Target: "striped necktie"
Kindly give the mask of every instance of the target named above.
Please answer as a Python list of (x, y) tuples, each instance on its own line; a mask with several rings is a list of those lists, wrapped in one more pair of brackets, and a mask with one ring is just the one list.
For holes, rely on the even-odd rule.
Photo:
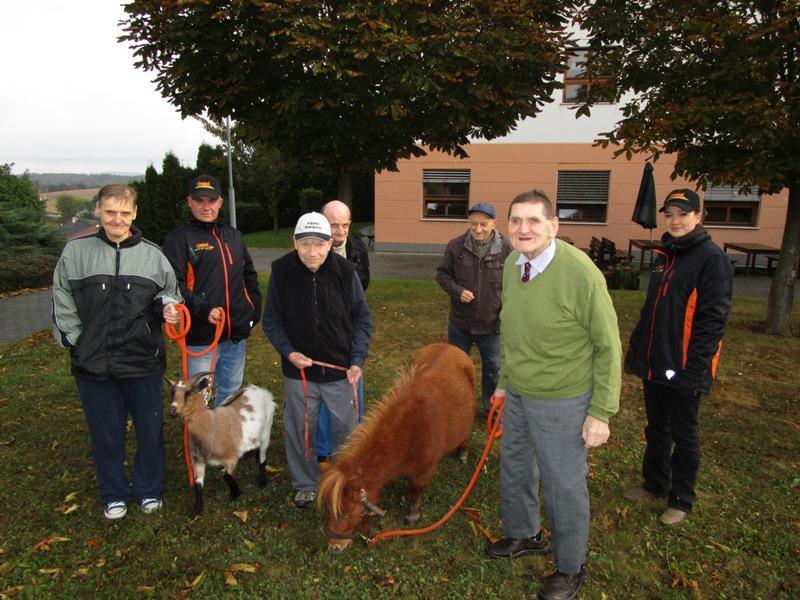
[(527, 283), (530, 279), (530, 276), (531, 266), (530, 262), (525, 262), (522, 277), (521, 279), (523, 283)]

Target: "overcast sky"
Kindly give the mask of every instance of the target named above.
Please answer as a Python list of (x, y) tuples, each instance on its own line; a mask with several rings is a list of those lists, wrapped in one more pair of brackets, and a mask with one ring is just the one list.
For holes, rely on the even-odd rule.
[(195, 166), (198, 145), (204, 141), (213, 145), (220, 143), (193, 119), (183, 120), (173, 107), (156, 92), (150, 74), (134, 68), (132, 54), (126, 46), (115, 41), (121, 32), (117, 22), (125, 16), (118, 0), (0, 0), (0, 163), (15, 162), (12, 173), (21, 174), (25, 169), (35, 172), (99, 173), (103, 172), (142, 173), (151, 162), (160, 171), (164, 154), (171, 150), (184, 166)]

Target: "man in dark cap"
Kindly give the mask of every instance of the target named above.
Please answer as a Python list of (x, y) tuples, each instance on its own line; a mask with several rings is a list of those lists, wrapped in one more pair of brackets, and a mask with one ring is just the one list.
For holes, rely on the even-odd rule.
[(448, 342), (469, 354), (474, 343), (477, 347), (482, 360), (482, 404), (484, 411), (490, 410), (490, 399), (497, 385), (500, 365), (500, 329), (501, 287), (504, 261), (511, 251), (509, 243), (496, 229), (496, 210), (491, 204), (482, 202), (474, 205), (468, 210), (469, 230), (447, 244), (443, 260), (437, 268), (436, 281), (452, 299), (448, 323)]
[[(187, 336), (189, 351), (199, 352), (213, 342), (217, 323), (224, 312), (225, 322), (218, 349), (214, 377), (217, 405), (242, 386), (245, 363), (245, 341), (260, 318), (261, 310), (261, 294), (258, 288), (257, 273), (240, 231), (224, 223), (218, 216), (223, 203), (218, 180), (211, 175), (200, 175), (190, 181), (186, 201), (192, 215), (187, 223), (169, 233), (165, 238), (164, 251), (173, 268), (191, 317), (191, 328)], [(188, 375), (211, 370), (211, 352), (202, 357), (188, 357)]]

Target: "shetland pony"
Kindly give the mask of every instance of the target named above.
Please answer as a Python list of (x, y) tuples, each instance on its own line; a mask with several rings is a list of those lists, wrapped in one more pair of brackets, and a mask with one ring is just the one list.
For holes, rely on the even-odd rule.
[(329, 549), (343, 550), (351, 543), (357, 530), (367, 530), (369, 516), (381, 516), (385, 513), (377, 506), (382, 488), (388, 483), (400, 478), (407, 478), (411, 487), (406, 524), (416, 522), (420, 517), (421, 494), (432, 478), (442, 457), (456, 449), (464, 462), (475, 411), (475, 371), (471, 359), (461, 350), (449, 344), (439, 343), (424, 347), (413, 356), (410, 366), (380, 403), (368, 414), (363, 424), (356, 428), (334, 458), (333, 464), (324, 467), (317, 499), (318, 506), (328, 512), (326, 532)]

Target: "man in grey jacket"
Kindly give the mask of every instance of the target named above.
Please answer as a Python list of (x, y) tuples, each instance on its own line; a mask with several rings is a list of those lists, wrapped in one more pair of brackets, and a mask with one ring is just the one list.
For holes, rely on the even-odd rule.
[(477, 347), (482, 360), (482, 403), (484, 411), (490, 410), (489, 401), (497, 385), (500, 362), (500, 329), (499, 316), (501, 305), (501, 291), (503, 264), (511, 249), (509, 243), (496, 229), (496, 210), (490, 203), (477, 203), (468, 210), (469, 230), (448, 243), (443, 259), (437, 269), (436, 281), (452, 299), (448, 322), (448, 342), (469, 354), (474, 343)]

